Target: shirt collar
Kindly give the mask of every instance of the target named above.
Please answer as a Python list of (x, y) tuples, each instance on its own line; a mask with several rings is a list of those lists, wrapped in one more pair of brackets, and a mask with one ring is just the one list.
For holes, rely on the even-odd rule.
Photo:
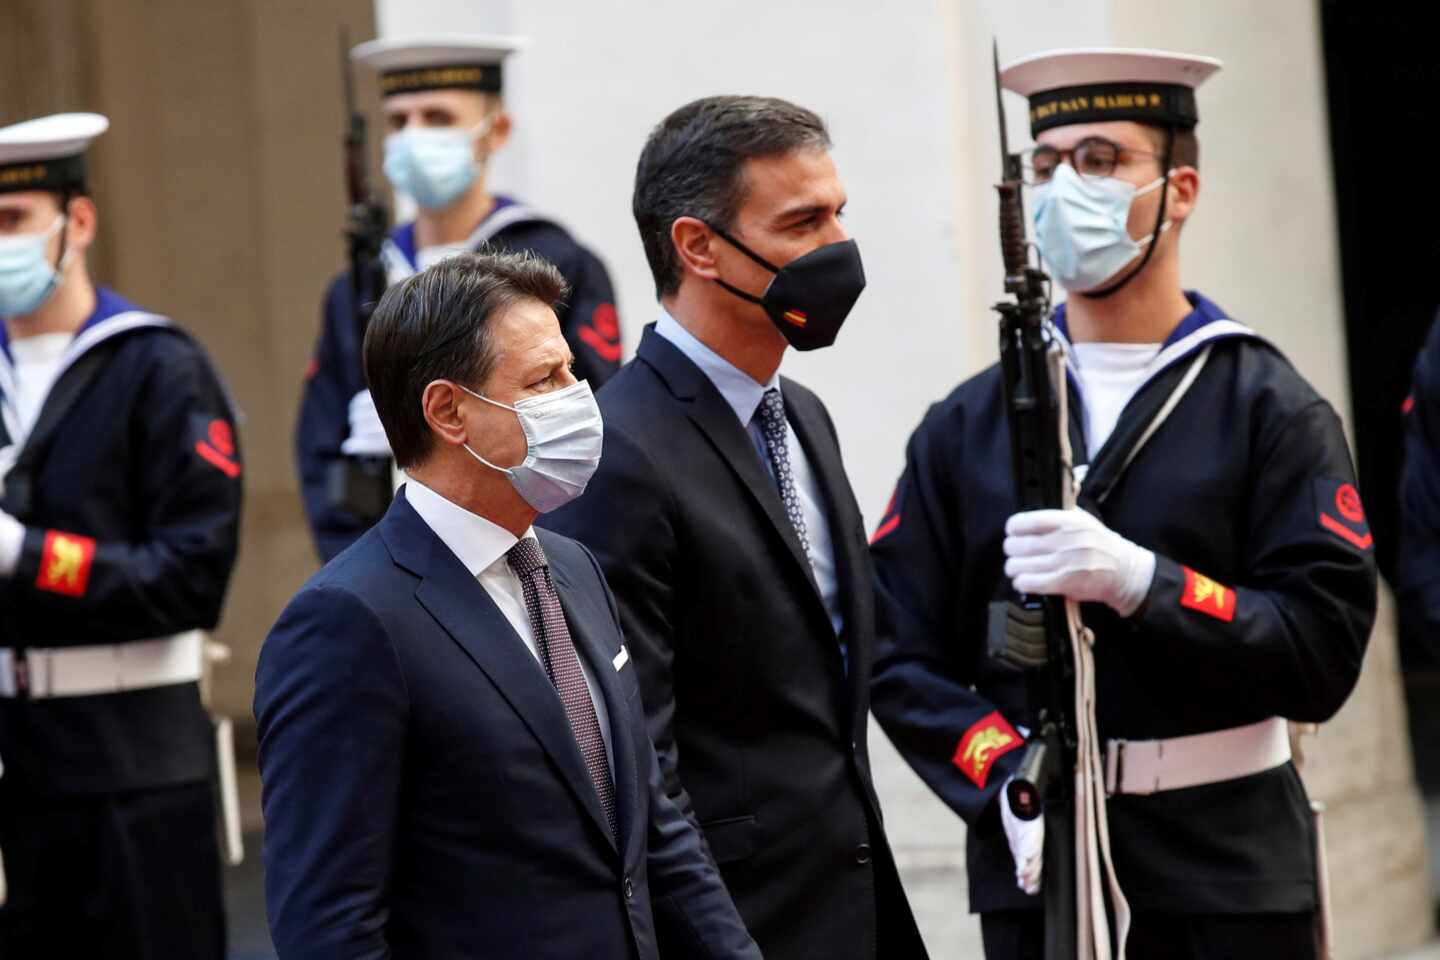
[(780, 389), (778, 370), (763, 386), (704, 344), (661, 307), (660, 316), (655, 326), (655, 332), (676, 347), (704, 373), (735, 413), (743, 427), (749, 425), (765, 393), (771, 388)]
[[(405, 498), (421, 518), (461, 562), (473, 577), (477, 577), (485, 570), (504, 557), (520, 538), (494, 523), (452, 502), (414, 478), (406, 476)], [(524, 533), (525, 538), (536, 538), (533, 526)]]

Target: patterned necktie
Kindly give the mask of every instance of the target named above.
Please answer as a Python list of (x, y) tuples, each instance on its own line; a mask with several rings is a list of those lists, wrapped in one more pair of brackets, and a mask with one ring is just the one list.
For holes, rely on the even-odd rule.
[(614, 787), (597, 716), (563, 612), (561, 604), (550, 577), (547, 561), (536, 539), (527, 537), (520, 539), (508, 552), (506, 560), (521, 582), (530, 622), (547, 673), (559, 695), (572, 731), (614, 837), (618, 838)]
[(765, 391), (758, 412), (761, 419), (762, 434), (787, 515), (797, 535), (803, 551), (808, 556), (810, 549), (807, 527), (793, 478), (787, 444), (788, 425), (785, 416), (783, 400), (777, 387)]

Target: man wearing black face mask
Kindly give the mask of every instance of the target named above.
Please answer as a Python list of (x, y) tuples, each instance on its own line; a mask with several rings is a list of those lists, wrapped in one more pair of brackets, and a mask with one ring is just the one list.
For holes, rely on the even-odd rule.
[(839, 219), (847, 198), (828, 151), (828, 132), (816, 114), (782, 100), (715, 96), (680, 107), (653, 130), (639, 161), (632, 206), (656, 283), (662, 315), (645, 333), (636, 357), (598, 394), (606, 425), (606, 454), (585, 495), (543, 521), (593, 549), (613, 587), (639, 674), (651, 731), (671, 794), (699, 824), (747, 925), (767, 958), (911, 958), (925, 955), (884, 836), (869, 768), (865, 736), (874, 616), (862, 519), (845, 475), (833, 426), (818, 397), (777, 373), (786, 348), (811, 349), (831, 344), (865, 283), (859, 255)]

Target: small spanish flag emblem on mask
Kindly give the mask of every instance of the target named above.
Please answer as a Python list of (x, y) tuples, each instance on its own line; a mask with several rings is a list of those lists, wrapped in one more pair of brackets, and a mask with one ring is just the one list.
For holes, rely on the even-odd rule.
[(807, 315), (803, 311), (792, 309), (785, 311), (782, 315), (783, 319), (795, 326), (803, 329), (806, 325), (808, 321)]

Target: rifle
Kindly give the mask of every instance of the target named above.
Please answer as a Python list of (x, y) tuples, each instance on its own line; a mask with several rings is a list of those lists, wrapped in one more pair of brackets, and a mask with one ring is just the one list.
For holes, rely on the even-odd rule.
[[(347, 196), (347, 208), (345, 234), (350, 277), (353, 324), (357, 352), (363, 356), (363, 343), (370, 318), (388, 283), (380, 252), (388, 231), (389, 211), (373, 192), (368, 173), (368, 136), (366, 116), (357, 107), (349, 50), (348, 29), (342, 24), (339, 30), (339, 47), (346, 118), (343, 148)], [(373, 456), (345, 456), (331, 464), (327, 478), (329, 502), (372, 522), (382, 516), (390, 503), (392, 492), (390, 458)]]
[[(1032, 731), (1016, 773), (1006, 788), (1012, 811), (1023, 820), (1044, 816), (1043, 887), (1047, 960), (1073, 960), (1078, 954), (1075, 782), (1078, 742), (1072, 637), (1064, 598), (1023, 596), (992, 603), (989, 612), (989, 655), (1025, 671)], [(999, 315), (999, 345), (1011, 443), (1012, 468), (1019, 507), (1022, 511), (1067, 507), (1062, 484), (1071, 482), (1061, 440), (1062, 391), (1067, 389), (1060, 349), (1044, 322), (1050, 312), (1050, 277), (1029, 262), (1021, 185), (1021, 156), (1009, 150), (996, 44), (994, 66), (1001, 144), (1002, 180), (999, 184), (999, 229), (1007, 298), (993, 306)]]

